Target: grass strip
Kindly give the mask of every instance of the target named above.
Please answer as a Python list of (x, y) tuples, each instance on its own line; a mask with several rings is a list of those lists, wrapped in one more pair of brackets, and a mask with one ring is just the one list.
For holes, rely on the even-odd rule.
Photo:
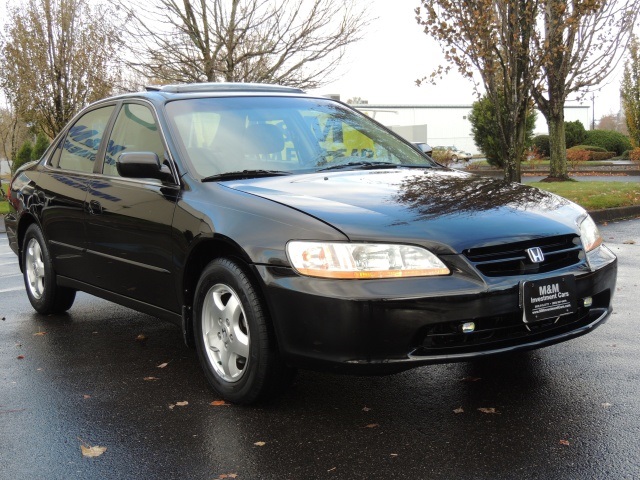
[(557, 194), (570, 200), (580, 205), (587, 210), (596, 210), (610, 208), (640, 205), (640, 182), (620, 182), (616, 181), (612, 182), (602, 181), (579, 181), (575, 182), (564, 182), (546, 183), (538, 182), (530, 183), (529, 185)]

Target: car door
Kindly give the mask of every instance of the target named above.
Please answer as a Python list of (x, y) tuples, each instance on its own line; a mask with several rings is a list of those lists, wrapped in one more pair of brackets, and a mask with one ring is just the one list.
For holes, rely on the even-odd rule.
[(40, 215), (41, 225), (51, 253), (57, 274), (85, 282), (88, 274), (85, 262), (86, 235), (85, 226), (86, 215), (84, 204), (88, 185), (93, 174), (95, 162), (99, 152), (103, 136), (115, 108), (113, 104), (95, 108), (83, 114), (67, 131), (59, 140), (49, 159), (42, 169), (38, 179), (38, 189), (37, 196), (42, 209)]
[(166, 156), (164, 142), (152, 109), (148, 104), (132, 102), (122, 104), (112, 128), (101, 166), (96, 167), (97, 175), (90, 181), (86, 199), (88, 208), (87, 237), (87, 258), (91, 271), (91, 284), (102, 289), (175, 312), (179, 311), (173, 271), (171, 240), (171, 226), (179, 189), (177, 182), (162, 182), (156, 179), (137, 179), (120, 177), (115, 163), (123, 152), (154, 152), (162, 161)]

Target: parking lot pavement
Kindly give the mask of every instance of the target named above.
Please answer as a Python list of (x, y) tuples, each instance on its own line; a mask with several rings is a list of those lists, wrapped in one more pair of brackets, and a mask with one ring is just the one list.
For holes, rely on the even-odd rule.
[(21, 273), (19, 269), (17, 256), (10, 249), (8, 245), (8, 239), (4, 233), (0, 233), (0, 294), (17, 291), (24, 291), (24, 286)]
[[(0, 300), (0, 478), (5, 479), (220, 479), (599, 479), (637, 479), (640, 471), (640, 335), (637, 304), (640, 263), (640, 219), (601, 227), (606, 241), (619, 257), (619, 277), (612, 318), (591, 334), (538, 351), (474, 362), (426, 367), (387, 377), (353, 377), (301, 371), (293, 387), (274, 403), (253, 408), (212, 404), (217, 398), (207, 386), (193, 352), (184, 346), (177, 327), (81, 293), (68, 315), (38, 316), (31, 309), (17, 277), (3, 276)], [(13, 275), (18, 265), (1, 235), (2, 274)], [(98, 458), (83, 457), (80, 446), (104, 446), (108, 449)]]

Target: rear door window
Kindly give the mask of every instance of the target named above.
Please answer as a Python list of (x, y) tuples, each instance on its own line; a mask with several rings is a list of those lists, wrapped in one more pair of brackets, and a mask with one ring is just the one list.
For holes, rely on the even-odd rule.
[(115, 107), (113, 105), (92, 110), (82, 116), (70, 129), (61, 146), (61, 150), (58, 164), (58, 168), (72, 171), (89, 173), (93, 172), (96, 157), (106, 127), (113, 111)]

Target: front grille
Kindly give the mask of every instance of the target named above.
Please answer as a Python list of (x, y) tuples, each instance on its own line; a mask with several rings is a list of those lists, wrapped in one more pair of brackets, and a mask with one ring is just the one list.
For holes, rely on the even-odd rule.
[[(483, 275), (490, 277), (501, 276), (509, 276), (550, 272), (579, 263), (584, 257), (580, 239), (577, 235), (562, 235), (487, 247), (474, 248), (466, 250), (463, 253)], [(544, 261), (539, 263), (532, 262), (527, 255), (526, 248), (540, 247), (544, 255)]]

